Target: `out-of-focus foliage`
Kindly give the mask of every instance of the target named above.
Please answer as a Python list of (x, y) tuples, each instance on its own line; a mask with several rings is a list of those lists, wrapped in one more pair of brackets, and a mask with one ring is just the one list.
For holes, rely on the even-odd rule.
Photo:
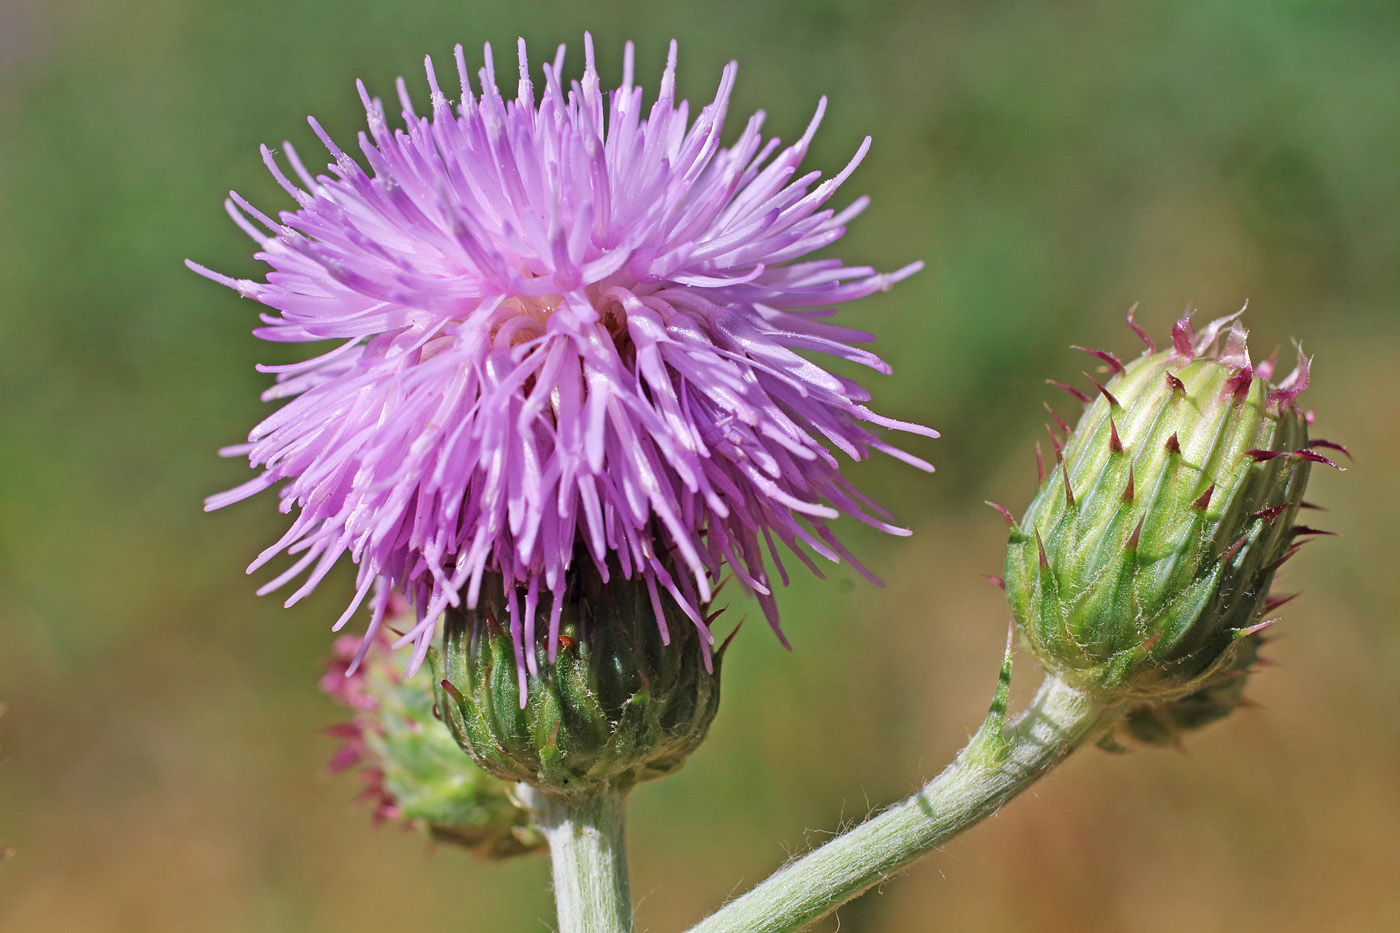
[[(976, 575), (999, 568), (1005, 526), (976, 502), (1029, 500), (1046, 377), (1072, 379), (1084, 364), (1070, 342), (1136, 350), (1120, 318), (1130, 303), (1158, 334), (1189, 300), (1222, 314), (1248, 300), (1255, 348), (1299, 336), (1313, 354), (1317, 434), (1346, 442), (1358, 459), (1344, 476), (1321, 470), (1311, 491), (1343, 538), (1316, 545), (1291, 563), (1281, 587), (1303, 588), (1250, 691), (1265, 709), (1237, 715), (1191, 742), (1190, 754), (1083, 755), (1026, 801), (841, 914), (845, 930), (1377, 930), (1397, 927), (1400, 653), (1394, 531), (1400, 521), (1400, 314), (1400, 7), (1384, 2), (946, 2), (819, 0), (706, 4), (289, 0), (199, 4), (169, 0), (10, 0), (0, 23), (0, 690), (0, 849), (0, 928), (9, 931), (303, 931), (535, 929), (551, 911), (542, 862), (491, 865), (370, 824), (350, 803), (356, 789), (319, 776), (332, 743), (317, 732), (339, 714), (315, 689), (343, 593), (332, 583), (290, 612), (255, 597), (240, 568), (284, 526), (270, 498), (205, 517), (201, 497), (246, 479), (245, 468), (213, 458), (265, 413), (254, 363), (288, 358), (249, 336), (258, 309), (184, 270), (186, 255), (238, 276), (257, 274), (251, 246), (219, 209), (229, 186), (268, 210), (288, 203), (258, 162), (257, 143), (293, 139), (305, 155), (318, 150), (301, 117), (314, 112), (343, 143), (362, 125), (353, 78), (390, 100), (398, 73), (421, 95), (420, 57), (492, 40), (507, 82), (514, 36), (524, 34), (537, 57), (564, 41), (577, 68), (584, 28), (594, 31), (606, 79), (618, 79), (624, 37), (638, 42), (638, 77), (654, 87), (671, 36), (681, 40), (681, 92), (708, 101), (725, 60), (740, 60), (735, 118), (765, 107), (771, 132), (794, 139), (822, 93), (833, 99), (810, 164), (834, 172), (868, 132), (876, 147), (846, 189), (875, 197), (842, 244), (841, 256), (890, 268), (923, 257), (927, 271), (845, 316), (873, 332), (896, 374), (873, 385), (881, 411), (937, 425), (946, 436), (920, 450), (940, 464), (935, 477), (877, 462), (856, 473), (917, 535), (898, 542), (851, 530), (852, 544), (890, 584), (876, 591), (841, 567), (826, 582), (802, 580), (783, 598), (792, 655), (751, 620), (726, 660), (726, 699), (707, 743), (678, 775), (637, 791), (630, 830), (641, 925), (676, 930), (828, 829), (904, 792), (941, 765), (980, 718), (998, 666), (1005, 605)], [(1023, 661), (1016, 682), (1026, 691), (1036, 676)]]

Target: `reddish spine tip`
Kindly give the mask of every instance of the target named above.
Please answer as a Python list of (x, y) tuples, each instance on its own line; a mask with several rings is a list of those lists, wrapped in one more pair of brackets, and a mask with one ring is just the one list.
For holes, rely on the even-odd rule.
[(1271, 378), (1276, 367), (1277, 353), (1276, 351), (1269, 355), (1269, 357), (1259, 363), (1255, 368), (1255, 375), (1260, 379), (1267, 382)]
[(1340, 533), (1336, 532), (1323, 530), (1304, 525), (1295, 525), (1291, 532), (1296, 536), (1310, 535), (1319, 536), (1340, 536)]
[(1264, 568), (1264, 573), (1270, 573), (1275, 571), (1294, 556), (1302, 546), (1309, 542), (1306, 540), (1294, 542), (1285, 553), (1276, 561)]
[(1264, 604), (1264, 612), (1267, 614), (1290, 602), (1300, 594), (1295, 592), (1291, 594), (1270, 595), (1266, 597)]
[(1115, 375), (1122, 375), (1125, 371), (1124, 364), (1120, 361), (1112, 354), (1105, 351), (1099, 351), (1076, 345), (1071, 348), (1086, 353), (1103, 361), (1107, 364)]
[(1155, 344), (1148, 334), (1138, 325), (1134, 322), (1134, 313), (1137, 307), (1136, 302), (1128, 311), (1126, 315), (1127, 324), (1144, 343), (1147, 348), (1147, 353), (1151, 354), (1156, 352)]
[(1276, 506), (1267, 508), (1256, 512), (1252, 514), (1252, 518), (1259, 519), (1266, 523), (1271, 523), (1277, 519), (1287, 508), (1287, 504), (1283, 504)]
[(1248, 542), (1249, 535), (1247, 532), (1229, 546), (1221, 555), (1221, 561), (1227, 564), (1231, 562), (1243, 546)]
[(1305, 500), (1300, 502), (1300, 508), (1313, 511), (1329, 511), (1325, 508), (1314, 503)]
[(1187, 394), (1184, 384), (1178, 377), (1169, 372), (1164, 375), (1172, 393), (1180, 395), (1180, 397), (1185, 398)]
[(1322, 463), (1339, 470), (1343, 469), (1333, 461), (1313, 451), (1305, 449), (1301, 449), (1287, 454), (1294, 459)]
[(1139, 544), (1142, 530), (1143, 530), (1146, 515), (1144, 512), (1127, 542), (1127, 549), (1136, 549)]
[(1115, 422), (1110, 415), (1110, 440), (1109, 445), (1112, 453), (1123, 453), (1124, 449), (1117, 431)]
[(1127, 485), (1122, 496), (1123, 503), (1131, 503), (1135, 497), (1135, 485), (1133, 467), (1130, 463)]
[(1194, 357), (1193, 347), (1195, 339), (1194, 331), (1189, 321), (1192, 312), (1189, 305), (1182, 318), (1173, 325), (1171, 332), (1174, 352), (1177, 356), (1189, 361)]
[(1037, 481), (1038, 485), (1043, 485), (1045, 476), (1044, 471), (1044, 466), (1041, 448), (1037, 442), (1035, 446), (1035, 454), (1037, 473)]
[(1067, 506), (1072, 507), (1076, 504), (1072, 491), (1066, 467), (1062, 465), (1062, 474), (1065, 492)]
[(1173, 433), (1164, 445), (1165, 449), (1169, 454), (1176, 455), (1181, 455), (1181, 448), (1177, 433)]
[(1276, 618), (1267, 619), (1248, 627), (1236, 630), (1236, 639), (1246, 637), (1261, 631), (1275, 624), (1280, 620)]
[(1320, 439), (1309, 441), (1307, 447), (1312, 448), (1319, 447), (1338, 451), (1345, 455), (1348, 459), (1354, 459), (1347, 448), (1343, 444)]
[(1253, 373), (1252, 368), (1246, 365), (1238, 370), (1226, 380), (1222, 390), (1222, 397), (1229, 397), (1235, 405), (1241, 404), (1247, 399), (1249, 390), (1253, 380)]
[(1138, 650), (1144, 652), (1148, 652), (1152, 650), (1163, 635), (1163, 630), (1158, 630), (1145, 640), (1138, 646)]
[(1042, 403), (1063, 434), (1068, 438), (1071, 432), (1070, 428), (1063, 419), (1062, 420), (1048, 403)]
[(1205, 492), (1192, 503), (1192, 507), (1198, 511), (1205, 512), (1209, 505), (1216, 485), (1212, 484)]
[(1111, 407), (1116, 408), (1121, 407), (1119, 402), (1113, 394), (1104, 386), (1087, 373), (1083, 374), (1090, 379), (1100, 393), (1109, 403)]
[(1055, 454), (1055, 458), (1057, 463), (1062, 461), (1063, 445), (1058, 441), (1047, 424), (1046, 429), (1048, 434)]
[(1005, 507), (989, 500), (984, 500), (984, 503), (998, 511), (1005, 519), (1009, 527), (1015, 527), (1016, 523), (1012, 513)]
[(1046, 382), (1062, 389), (1070, 394), (1083, 404), (1088, 405), (1091, 401), (1091, 397), (1085, 393), (1065, 383), (1053, 379)]
[(983, 577), (999, 588), (1005, 591), (1005, 583), (1004, 579), (998, 576), (988, 574)]
[(1049, 563), (1047, 554), (1041, 537), (1038, 531), (1036, 533), (1036, 539), (1038, 550), (1039, 567), (1043, 571), (1049, 570)]
[(1266, 462), (1282, 456), (1285, 456), (1287, 452), (1258, 449), (1250, 449), (1245, 453), (1256, 462)]
[(717, 654), (722, 656), (728, 648), (730, 644), (738, 633), (747, 617), (744, 617), (739, 620), (734, 629), (725, 639), (718, 649)]

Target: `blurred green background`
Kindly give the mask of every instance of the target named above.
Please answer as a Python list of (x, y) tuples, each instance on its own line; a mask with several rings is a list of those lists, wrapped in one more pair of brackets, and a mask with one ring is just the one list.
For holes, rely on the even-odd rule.
[[(1348, 443), (1357, 459), (1343, 475), (1319, 470), (1310, 497), (1330, 507), (1324, 523), (1345, 536), (1313, 545), (1288, 567), (1281, 589), (1301, 589), (1245, 711), (1175, 752), (1082, 753), (1025, 799), (839, 915), (842, 931), (1400, 930), (1400, 752), (1396, 457), (1400, 456), (1400, 7), (1391, 1), (1195, 0), (1180, 3), (790, 0), (463, 3), (299, 0), (4, 0), (0, 23), (0, 698), (0, 848), (0, 929), (7, 931), (202, 931), (541, 930), (553, 928), (543, 861), (491, 865), (371, 822), (351, 804), (356, 784), (320, 773), (335, 744), (318, 731), (341, 716), (314, 688), (350, 578), (343, 572), (293, 611), (255, 595), (241, 568), (285, 526), (271, 496), (205, 516), (201, 497), (244, 480), (247, 466), (214, 457), (266, 413), (253, 363), (287, 357), (250, 336), (257, 307), (185, 271), (185, 256), (235, 275), (258, 275), (250, 245), (219, 207), (230, 186), (268, 210), (289, 205), (261, 167), (256, 145), (292, 139), (306, 155), (319, 150), (302, 117), (314, 112), (343, 143), (362, 125), (353, 78), (388, 98), (400, 73), (423, 99), (420, 60), (491, 40), (507, 64), (517, 34), (539, 60), (567, 41), (577, 70), (585, 27), (596, 37), (606, 85), (619, 79), (622, 40), (638, 42), (638, 75), (653, 89), (671, 37), (681, 40), (680, 90), (708, 101), (725, 61), (740, 61), (733, 120), (765, 107), (771, 133), (795, 139), (822, 93), (833, 102), (808, 164), (834, 172), (869, 132), (876, 146), (843, 195), (875, 198), (839, 248), (843, 258), (892, 268), (922, 257), (924, 273), (844, 315), (874, 332), (896, 375), (868, 380), (881, 411), (939, 426), (944, 439), (908, 445), (939, 464), (932, 478), (892, 463), (863, 464), (854, 475), (916, 532), (902, 541), (846, 529), (853, 546), (889, 584), (878, 591), (839, 567), (826, 582), (802, 580), (782, 597), (793, 653), (784, 652), (753, 613), (726, 667), (726, 699), (710, 741), (678, 776), (636, 792), (629, 838), (641, 929), (678, 930), (838, 826), (906, 793), (943, 765), (984, 713), (1006, 628), (1000, 594), (977, 575), (998, 570), (1005, 528), (983, 498), (1022, 508), (1034, 488), (1031, 452), (1048, 400), (1069, 411), (1044, 378), (1075, 379), (1087, 363), (1071, 342), (1137, 352), (1121, 317), (1130, 303), (1158, 336), (1190, 300), (1214, 316), (1244, 303), (1259, 353), (1299, 337), (1313, 354), (1317, 434)], [(1038, 679), (1026, 662), (1016, 676), (1023, 697)]]

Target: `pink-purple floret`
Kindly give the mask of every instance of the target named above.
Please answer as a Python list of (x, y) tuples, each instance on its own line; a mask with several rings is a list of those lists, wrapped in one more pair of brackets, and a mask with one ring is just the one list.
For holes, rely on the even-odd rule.
[[(575, 555), (647, 583), (660, 621), (662, 599), (673, 598), (709, 642), (702, 611), (724, 566), (757, 597), (776, 631), (772, 570), (786, 583), (779, 541), (815, 571), (812, 555), (853, 562), (827, 524), (844, 513), (890, 533), (905, 534), (840, 474), (836, 451), (858, 460), (877, 450), (931, 470), (879, 436), (887, 427), (936, 437), (933, 430), (876, 415), (862, 388), (807, 359), (819, 353), (889, 372), (878, 356), (853, 346), (871, 337), (827, 322), (834, 305), (879, 292), (918, 270), (919, 262), (885, 275), (833, 259), (801, 259), (837, 240), (867, 199), (838, 212), (824, 206), (864, 156), (869, 140), (833, 179), (797, 173), (826, 102), (799, 141), (787, 149), (760, 136), (761, 112), (728, 148), (719, 143), (736, 65), (725, 67), (717, 94), (690, 122), (687, 103), (674, 101), (674, 42), (656, 101), (645, 114), (628, 45), (621, 88), (603, 94), (588, 39), (583, 80), (562, 85), (563, 49), (545, 66), (538, 103), (521, 42), (519, 97), (506, 102), (495, 87), (489, 45), (475, 96), (460, 46), (455, 50), (461, 101), (449, 102), (427, 62), (432, 114), (416, 115), (402, 78), (398, 86), (406, 130), (390, 130), (381, 103), (360, 87), (370, 128), (359, 140), (368, 171), (310, 122), (334, 158), (330, 173), (313, 178), (289, 144), (283, 154), (301, 185), (289, 179), (266, 146), (263, 160), (299, 207), (271, 220), (234, 193), (227, 207), (271, 268), (264, 282), (228, 278), (191, 263), (196, 271), (268, 306), (256, 335), (275, 342), (338, 341), (338, 346), (306, 362), (274, 368), (278, 383), (263, 397), (289, 400), (228, 454), (248, 456), (260, 476), (206, 502), (215, 509), (280, 483), (281, 511), (298, 513), (285, 536), (256, 559), (250, 572), (285, 550), (299, 558), (261, 593), (306, 575), (288, 605), (308, 594), (344, 554), (358, 565), (357, 590), (337, 628), (369, 597), (373, 616), (363, 646), (371, 645), (395, 586), (411, 597), (418, 621), (399, 641), (416, 645), (411, 667), (419, 665), (447, 606), (477, 603), (484, 573), (503, 576), (518, 663), (534, 671), (537, 610), (545, 593), (562, 594)], [(547, 626), (552, 653), (563, 599), (553, 598)]]

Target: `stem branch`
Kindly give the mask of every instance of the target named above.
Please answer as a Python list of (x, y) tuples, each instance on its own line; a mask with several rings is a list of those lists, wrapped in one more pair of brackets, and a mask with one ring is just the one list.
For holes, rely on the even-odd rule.
[(1045, 680), (1029, 708), (1011, 723), (1005, 721), (1005, 691), (1009, 668), (988, 719), (951, 765), (914, 795), (788, 865), (693, 928), (689, 933), (790, 933), (805, 928), (987, 816), (1042, 777), (1099, 729), (1109, 711), (1100, 703), (1050, 676)]

